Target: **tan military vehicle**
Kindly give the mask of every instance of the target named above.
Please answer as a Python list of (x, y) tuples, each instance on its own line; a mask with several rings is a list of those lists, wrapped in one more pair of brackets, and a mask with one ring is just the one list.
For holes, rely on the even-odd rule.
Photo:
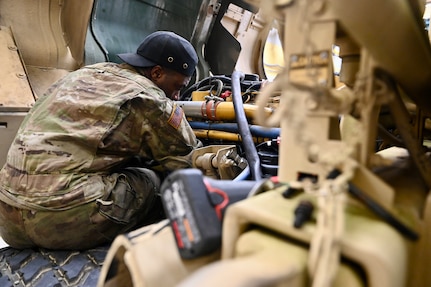
[(8, 147), (23, 117), (48, 86), (69, 72), (87, 64), (103, 61), (118, 61), (116, 53), (132, 51), (145, 35), (156, 30), (172, 30), (189, 39), (196, 47), (200, 61), (192, 84), (182, 92), (180, 101), (196, 134), (206, 145), (194, 154), (194, 168), (173, 173), (162, 184), (162, 196), (167, 219), (117, 237), (111, 245), (82, 251), (16, 250), (7, 246), (0, 250), (0, 286), (347, 286), (430, 286), (431, 273), (426, 271), (431, 262), (431, 200), (428, 192), (431, 185), (431, 165), (429, 157), (429, 117), (431, 109), (431, 47), (427, 31), (428, 19), (425, 1), (403, 0), (394, 1), (298, 0), (234, 0), (146, 1), (0, 0), (0, 59), (3, 64), (0, 73), (0, 126), (2, 130), (0, 158), (4, 162)]

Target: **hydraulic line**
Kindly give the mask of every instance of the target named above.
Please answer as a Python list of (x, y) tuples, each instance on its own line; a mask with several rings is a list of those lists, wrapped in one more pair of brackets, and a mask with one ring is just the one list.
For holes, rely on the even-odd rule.
[(236, 71), (234, 71), (232, 75), (232, 94), (236, 118), (241, 136), (247, 160), (250, 167), (250, 172), (253, 180), (262, 180), (262, 174), (260, 164), (260, 160), (254, 144), (247, 120), (243, 105), (241, 92), (240, 79), (244, 77), (243, 73)]
[[(178, 101), (176, 102), (184, 111), (187, 117), (197, 118), (218, 121), (231, 121), (236, 120), (235, 110), (233, 102), (229, 102), (209, 100), (210, 101)], [(253, 119), (257, 109), (257, 106), (252, 104), (243, 104), (243, 111), (248, 119)], [(272, 113), (272, 109), (266, 107), (265, 111), (268, 117)], [(241, 102), (242, 104), (242, 97)]]
[(198, 138), (207, 139), (216, 139), (229, 141), (234, 142), (239, 142), (241, 141), (241, 137), (239, 134), (226, 132), (221, 131), (205, 130), (196, 130), (195, 128), (194, 133)]
[[(192, 98), (192, 93), (195, 91), (201, 91), (205, 89), (209, 89), (211, 90), (216, 86), (218, 92), (218, 88), (222, 88), (222, 91), (231, 90), (231, 85), (232, 81), (230, 77), (225, 75), (215, 75), (203, 79), (200, 81), (192, 85), (180, 94), (180, 101), (190, 101)], [(259, 80), (257, 75), (251, 74), (246, 74), (244, 78), (240, 83), (241, 91), (245, 93), (250, 93), (258, 90), (261, 88), (262, 82)]]
[[(223, 140), (233, 142), (242, 142), (242, 138), (240, 134), (236, 133), (232, 133), (223, 131), (208, 130), (194, 129), (194, 133), (198, 138), (203, 139), (208, 139)], [(270, 139), (266, 138), (263, 138), (253, 137), (252, 139), (256, 144), (264, 142)]]
[[(229, 132), (234, 133), (239, 133), (238, 123), (215, 123), (207, 122), (189, 121), (190, 125), (193, 129), (212, 130)], [(253, 137), (260, 137), (272, 139), (276, 139), (280, 134), (280, 128), (266, 128), (256, 125), (249, 125), (249, 128)]]
[[(367, 206), (370, 210), (381, 218), (390, 225), (407, 238), (411, 240), (418, 240), (419, 234), (399, 219), (388, 210), (387, 210), (377, 202), (364, 192), (355, 185), (349, 182), (348, 185), (348, 190), (350, 194), (359, 200)], [(329, 174), (327, 178), (330, 179), (334, 179), (342, 173), (338, 170), (334, 168)]]
[(250, 173), (250, 169), (248, 165), (247, 165), (243, 171), (236, 177), (232, 180), (234, 181), (238, 181), (245, 180), (249, 177)]

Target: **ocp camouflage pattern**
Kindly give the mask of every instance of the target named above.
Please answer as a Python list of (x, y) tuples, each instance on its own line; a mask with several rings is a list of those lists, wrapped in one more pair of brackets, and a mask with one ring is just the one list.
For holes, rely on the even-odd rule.
[(17, 198), (17, 207), (25, 207), (26, 203), (46, 209), (55, 210), (71, 208), (101, 197), (104, 193), (112, 189), (116, 181), (111, 174), (115, 167), (134, 156), (156, 160), (165, 172), (191, 166), (190, 155), (193, 148), (200, 145), (184, 116), (177, 129), (167, 123), (174, 110), (174, 102), (166, 97), (164, 93), (148, 79), (140, 75), (131, 67), (125, 64), (101, 63), (82, 68), (71, 73), (48, 89), (44, 96), (38, 99), (35, 105), (24, 120), (10, 148), (5, 166), (0, 172), (0, 197)]

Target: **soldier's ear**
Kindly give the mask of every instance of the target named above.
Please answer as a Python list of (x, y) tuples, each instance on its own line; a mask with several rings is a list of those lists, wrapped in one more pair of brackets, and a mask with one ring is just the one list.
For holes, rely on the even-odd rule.
[(154, 66), (151, 70), (151, 79), (152, 81), (156, 81), (162, 77), (163, 73), (164, 72), (162, 67), (158, 65)]

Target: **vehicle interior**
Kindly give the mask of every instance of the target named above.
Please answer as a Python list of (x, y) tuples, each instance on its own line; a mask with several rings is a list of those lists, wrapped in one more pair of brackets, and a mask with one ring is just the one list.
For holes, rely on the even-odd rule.
[[(190, 85), (181, 92), (180, 103), (196, 135), (205, 146), (194, 154), (194, 166), (200, 173), (181, 171), (166, 182), (164, 191), (170, 192), (174, 183), (181, 180), (193, 190), (206, 190), (209, 186), (194, 184), (204, 177), (224, 190), (247, 190), (247, 194), (227, 208), (222, 221), (215, 229), (217, 240), (189, 250), (181, 249), (170, 228), (160, 229), (156, 226), (121, 237), (113, 245), (82, 251), (16, 250), (5, 245), (0, 251), (1, 286), (160, 286), (430, 286), (431, 276), (426, 270), (431, 263), (431, 195), (431, 166), (429, 155), (431, 104), (431, 47), (429, 37), (430, 2), (415, 0), (356, 1), (334, 0), (191, 0), (187, 1), (163, 0), (34, 0), (0, 0), (0, 106), (0, 165), (4, 165), (8, 149), (21, 122), (32, 106), (50, 85), (80, 67), (100, 62), (119, 62), (118, 53), (133, 52), (145, 36), (157, 30), (171, 30), (190, 40), (198, 53), (199, 63)], [(303, 200), (314, 204), (313, 216), (297, 226), (292, 223)], [(149, 230), (155, 236), (134, 240)], [(166, 242), (165, 248), (156, 248), (155, 241)], [(281, 194), (285, 200), (273, 199)], [(171, 225), (176, 218), (167, 217)]]

